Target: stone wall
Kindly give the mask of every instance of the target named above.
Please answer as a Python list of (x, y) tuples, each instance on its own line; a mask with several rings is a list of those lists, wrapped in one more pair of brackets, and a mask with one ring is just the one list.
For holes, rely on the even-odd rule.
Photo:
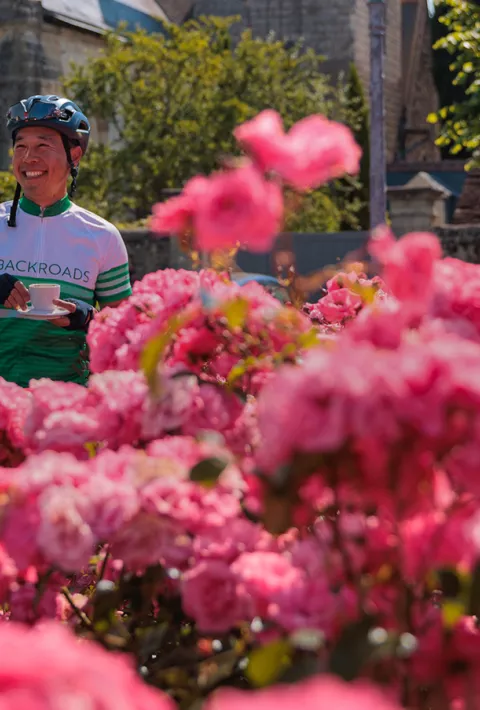
[(471, 263), (480, 264), (480, 225), (463, 225), (459, 226), (449, 225), (436, 230), (441, 242), (445, 256), (453, 257)]
[[(67, 26), (63, 24), (45, 21), (40, 0), (25, 0), (13, 2), (9, 0), (0, 0), (0, 170), (7, 169), (9, 162), (10, 137), (5, 128), (3, 120), (9, 107), (23, 98), (36, 94), (62, 94), (62, 79), (69, 73), (71, 62), (84, 64), (87, 58), (96, 54), (101, 50), (104, 41), (102, 35)], [(108, 127), (92, 120), (93, 138), (105, 140), (108, 134)]]
[(176, 253), (176, 247), (175, 240), (171, 240), (167, 238), (155, 238), (145, 229), (137, 229), (133, 230), (122, 230), (122, 236), (125, 242), (129, 256), (130, 270), (132, 280), (141, 280), (146, 274), (170, 267), (178, 268), (180, 264), (179, 259)]
[[(335, 264), (348, 257), (355, 260), (365, 259), (366, 253), (364, 248), (368, 234), (363, 232), (344, 232), (336, 234), (288, 234), (288, 243), (295, 256), (295, 262), (298, 273), (306, 275), (326, 266)], [(177, 240), (153, 237), (146, 229), (121, 231), (129, 254), (132, 280), (139, 280), (148, 273), (167, 268), (188, 268), (188, 259), (179, 252)], [(270, 274), (274, 271), (272, 253), (262, 254), (255, 254), (248, 252), (239, 252), (236, 261), (241, 270), (247, 272)], [(284, 239), (281, 248), (286, 248)]]
[(30, 0), (26, 2), (12, 2), (12, 0), (0, 0), (0, 170), (7, 168), (9, 163), (9, 152), (11, 145), (10, 137), (6, 129), (4, 119), (10, 106), (26, 96), (39, 93), (41, 86), (41, 80), (45, 63), (43, 50), (41, 42), (42, 8), (39, 0)]
[[(326, 234), (290, 234), (290, 247), (294, 252), (298, 274), (306, 275), (348, 258), (352, 260), (365, 260), (367, 256), (365, 248), (368, 237), (367, 232), (345, 232)], [(187, 260), (179, 253), (176, 240), (154, 238), (146, 229), (121, 232), (129, 254), (132, 280), (139, 280), (148, 273), (167, 268), (188, 268)], [(480, 225), (464, 226), (448, 226), (436, 229), (445, 255), (480, 265)], [(237, 257), (237, 263), (242, 271), (269, 274), (273, 273), (273, 263), (272, 254), (254, 254), (247, 252), (240, 252)]]

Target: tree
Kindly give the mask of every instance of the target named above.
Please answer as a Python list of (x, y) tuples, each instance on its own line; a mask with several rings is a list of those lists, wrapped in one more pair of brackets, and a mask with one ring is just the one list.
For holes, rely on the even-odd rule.
[[(116, 139), (108, 145), (93, 144), (81, 172), (80, 193), (84, 204), (107, 217), (122, 221), (144, 219), (165, 189), (181, 187), (187, 179), (198, 173), (208, 173), (215, 169), (221, 156), (236, 150), (232, 132), (235, 126), (266, 108), (276, 108), (284, 118), (287, 128), (306, 115), (320, 112), (353, 125), (356, 119), (346, 102), (343, 88), (332, 87), (321, 69), (323, 60), (311, 50), (304, 50), (299, 46), (290, 47), (272, 37), (266, 40), (253, 38), (249, 30), (244, 32), (237, 44), (232, 46), (229, 30), (235, 19), (204, 18), (200, 23), (192, 21), (180, 27), (170, 26), (168, 36), (126, 32), (108, 34), (104, 53), (83, 66), (74, 66), (66, 84), (66, 91), (75, 98), (89, 114), (108, 121), (116, 133)], [(333, 196), (314, 200), (316, 206), (314, 223), (317, 228), (335, 223), (337, 211), (332, 203)], [(345, 199), (348, 214), (354, 220), (357, 204)]]
[(451, 56), (450, 71), (454, 74), (453, 85), (464, 87), (464, 98), (443, 106), (438, 113), (429, 115), (429, 121), (441, 123), (441, 133), (437, 143), (442, 147), (448, 147), (451, 154), (458, 155), (464, 149), (474, 156), (470, 164), (478, 163), (478, 157), (476, 153), (480, 147), (480, 4), (478, 0), (438, 0), (437, 4), (440, 11), (439, 20), (447, 29), (447, 33), (436, 41), (433, 49), (446, 50)]
[(0, 171), (0, 203), (5, 202), (3, 201), (13, 200), (16, 184), (16, 179), (10, 171)]
[[(433, 45), (432, 49), (433, 61), (433, 75), (438, 95), (440, 106), (449, 106), (453, 104), (461, 103), (465, 101), (465, 86), (454, 84), (455, 74), (451, 69), (452, 60), (452, 54), (448, 51), (438, 46), (439, 41), (445, 38), (449, 33), (448, 27), (440, 20), (448, 13), (449, 8), (444, 5), (438, 5), (430, 17), (430, 22), (431, 34)], [(447, 160), (452, 158), (449, 147), (443, 145), (441, 149), (442, 158)], [(456, 157), (468, 159), (469, 155), (468, 152), (463, 149)]]

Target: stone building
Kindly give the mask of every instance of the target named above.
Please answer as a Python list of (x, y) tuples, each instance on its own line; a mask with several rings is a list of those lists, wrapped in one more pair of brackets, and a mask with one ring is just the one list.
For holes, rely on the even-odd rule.
[[(21, 97), (37, 93), (57, 93), (60, 89), (60, 77), (68, 72), (70, 61), (80, 63), (101, 49), (105, 31), (123, 21), (150, 31), (163, 31), (165, 21), (178, 23), (207, 14), (240, 15), (244, 26), (250, 27), (256, 36), (266, 36), (271, 32), (287, 40), (303, 39), (306, 44), (325, 56), (325, 70), (334, 76), (354, 62), (367, 88), (369, 77), (369, 37), (368, 0), (228, 0), (51, 0), (0, 0), (0, 115), (5, 115), (7, 107)], [(433, 130), (425, 121), (426, 115), (437, 107), (436, 94), (430, 70), (431, 52), (426, 0), (387, 0), (386, 66), (385, 81), (388, 161), (430, 161), (439, 159), (433, 140)], [(0, 123), (0, 170), (8, 164), (9, 141), (4, 128)], [(107, 139), (107, 126), (94, 125), (95, 135)]]
[[(89, 57), (99, 52), (104, 44), (104, 35), (107, 30), (116, 27), (119, 22), (125, 22), (132, 28), (141, 27), (148, 31), (164, 31), (164, 26), (170, 19), (155, 0), (0, 0), (0, 117), (5, 116), (9, 106), (26, 96), (61, 92), (61, 77), (68, 73), (71, 62), (82, 63)], [(0, 125), (0, 170), (6, 168), (9, 162), (10, 141), (2, 119)], [(94, 123), (93, 128), (96, 137), (106, 139), (109, 127)], [(172, 4), (181, 4), (182, 0), (173, 0)]]

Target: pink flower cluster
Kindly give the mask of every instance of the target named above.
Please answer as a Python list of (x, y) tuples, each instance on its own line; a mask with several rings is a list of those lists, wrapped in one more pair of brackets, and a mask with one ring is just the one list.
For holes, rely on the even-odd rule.
[(0, 707), (4, 710), (48, 710), (82, 708), (93, 710), (174, 710), (175, 704), (166, 696), (150, 688), (139, 679), (134, 670), (124, 659), (108, 653), (92, 642), (79, 642), (65, 630), (53, 623), (44, 623), (32, 631), (18, 624), (0, 624), (0, 653), (2, 660), (0, 675)]
[[(381, 349), (367, 341), (352, 344), (347, 329), (332, 348), (313, 351), (306, 356), (301, 367), (287, 366), (262, 389), (259, 401), (259, 423), (261, 442), (257, 456), (260, 467), (272, 472), (298, 455), (316, 455), (327, 480), (333, 476), (353, 484), (366, 495), (378, 496), (389, 490), (396, 496), (398, 505), (417, 502), (422, 483), (430, 482), (433, 464), (442, 463), (453, 451), (458, 457), (463, 447), (477, 441), (480, 421), (480, 380), (478, 376), (479, 346), (451, 334), (440, 334), (427, 340), (413, 335), (401, 342), (396, 349)], [(462, 469), (457, 471), (456, 483), (471, 492), (478, 494), (474, 460), (468, 469), (465, 456)], [(295, 401), (294, 416), (288, 404)]]
[(254, 395), (264, 378), (273, 368), (275, 358), (287, 347), (295, 353), (301, 349), (301, 336), (311, 328), (308, 319), (293, 308), (284, 307), (258, 284), (253, 282), (241, 287), (209, 271), (198, 273), (168, 270), (148, 275), (134, 286), (133, 297), (116, 309), (106, 309), (95, 320), (89, 332), (92, 371), (98, 373), (107, 370), (137, 370), (142, 352), (150, 341), (165, 332), (173, 318), (181, 316), (181, 322), (177, 325), (163, 354), (163, 362), (172, 371), (186, 370), (199, 376), (203, 381), (224, 384), (235, 366), (246, 361), (245, 372), (236, 379), (236, 388)]
[[(397, 240), (384, 228), (373, 235), (369, 249), (381, 276), (370, 279), (356, 266), (329, 279), (325, 297), (305, 308), (309, 317), (279, 303), (255, 283), (240, 288), (223, 275), (169, 270), (150, 274), (134, 286), (134, 295), (118, 308), (101, 311), (88, 334), (94, 373), (87, 387), (39, 380), (25, 391), (0, 379), (0, 652), (0, 710), (88, 707), (94, 710), (171, 708), (171, 701), (143, 685), (127, 664), (86, 641), (78, 642), (45, 619), (56, 619), (101, 638), (103, 625), (84, 623), (95, 616), (99, 578), (113, 581), (120, 600), (109, 612), (112, 628), (133, 639), (138, 666), (179, 699), (187, 688), (203, 699), (211, 671), (238, 652), (234, 665), (248, 676), (255, 658), (239, 657), (273, 641), (298, 661), (333, 669), (341, 656), (360, 665), (356, 674), (382, 682), (393, 701), (362, 682), (347, 686), (329, 676), (253, 693), (224, 689), (204, 700), (206, 710), (260, 710), (328, 707), (394, 710), (397, 699), (412, 710), (428, 707), (464, 710), (480, 706), (479, 570), (480, 548), (480, 266), (442, 258), (437, 238), (418, 232)], [(191, 181), (181, 197), (156, 209), (156, 229), (182, 233), (193, 228), (198, 245), (208, 250), (242, 241), (253, 249), (267, 249), (281, 221), (283, 183), (303, 191), (358, 167), (359, 153), (348, 130), (319, 116), (304, 120), (285, 133), (277, 114), (268, 111), (236, 130), (236, 137), (249, 156), (229, 171)], [(166, 678), (182, 676), (185, 658), (189, 680), (178, 690)], [(144, 654), (142, 644), (153, 628), (154, 647)], [(316, 331), (336, 334), (326, 346)], [(34, 631), (12, 622), (37, 625)]]
[[(199, 443), (187, 436), (151, 442), (145, 453), (125, 446), (117, 453), (106, 451), (90, 461), (80, 461), (71, 455), (46, 452), (37, 456), (32, 455), (18, 469), (1, 471), (0, 484), (2, 491), (0, 538), (8, 555), (21, 574), (33, 566), (41, 573), (53, 566), (66, 572), (79, 572), (88, 565), (97, 545), (106, 542), (110, 544), (114, 558), (121, 560), (133, 570), (161, 562), (168, 566), (183, 567), (192, 554), (192, 535), (216, 533), (241, 515), (240, 500), (245, 486), (243, 478), (226, 451), (211, 444)], [(226, 456), (224, 469), (215, 488), (209, 490), (189, 480), (190, 469), (205, 459)]]
[(187, 371), (176, 376), (159, 374), (160, 392), (155, 396), (151, 396), (145, 377), (138, 371), (108, 371), (91, 377), (88, 387), (46, 380), (31, 382), (28, 409), (25, 414), (23, 447), (26, 452), (35, 453), (49, 450), (69, 452), (82, 459), (88, 458), (92, 450), (117, 449), (123, 445), (141, 446), (162, 436), (170, 434), (200, 435), (204, 432), (216, 432), (224, 437), (238, 453), (246, 453), (255, 435), (255, 421), (249, 421), (249, 411), (236, 395), (214, 384), (203, 383)]
[(320, 676), (316, 678), (291, 685), (284, 685), (266, 689), (255, 693), (228, 689), (223, 689), (217, 692), (207, 704), (206, 710), (244, 710), (248, 707), (252, 710), (275, 710), (279, 708), (286, 710), (296, 710), (300, 707), (304, 710), (314, 710), (334, 708), (338, 710), (395, 710), (398, 706), (389, 700), (372, 685), (364, 683), (347, 684), (332, 676)]
[(480, 281), (480, 266), (450, 258), (442, 259), (440, 244), (432, 233), (412, 233), (397, 241), (386, 228), (376, 232), (370, 243), (370, 251), (381, 271), (384, 286), (371, 307), (363, 309), (349, 327), (350, 336), (356, 340), (369, 340), (379, 347), (397, 347), (403, 338), (413, 329), (419, 331), (426, 340), (449, 332), (465, 339), (480, 342), (480, 320), (477, 293)]
[(23, 459), (24, 441), (23, 424), (29, 405), (29, 397), (27, 392), (19, 387), (0, 378), (0, 466), (17, 466)]
[(235, 136), (242, 146), (263, 171), (275, 173), (285, 182), (297, 190), (302, 191), (314, 189), (331, 180), (348, 174), (352, 175), (358, 173), (361, 154), (361, 149), (355, 142), (351, 131), (345, 126), (318, 115), (308, 117), (295, 124), (288, 133), (284, 132), (281, 117), (275, 111), (266, 110), (254, 119), (238, 127), (235, 131)]
[(338, 332), (348, 322), (356, 317), (365, 305), (373, 301), (377, 301), (385, 297), (385, 287), (382, 281), (378, 276), (368, 279), (365, 273), (353, 268), (347, 272), (340, 272), (326, 282), (326, 294), (316, 303), (308, 303), (304, 306), (304, 310), (315, 324), (320, 328), (321, 332)]
[(282, 182), (302, 191), (315, 188), (346, 173), (358, 173), (361, 151), (347, 127), (328, 120), (322, 116), (312, 116), (300, 121), (285, 135), (281, 118), (275, 111), (267, 110), (235, 130), (235, 136), (252, 160), (243, 159), (236, 167), (216, 173), (209, 177), (197, 176), (187, 183), (181, 195), (154, 207), (151, 229), (161, 235), (183, 235), (192, 232), (196, 248), (207, 252), (241, 245), (253, 251), (268, 251), (281, 230), (284, 207), (281, 186)]

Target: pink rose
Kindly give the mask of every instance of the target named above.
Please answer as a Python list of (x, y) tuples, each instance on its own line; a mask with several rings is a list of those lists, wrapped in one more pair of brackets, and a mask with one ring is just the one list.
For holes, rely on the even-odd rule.
[(200, 631), (206, 633), (225, 632), (247, 617), (247, 607), (244, 601), (237, 593), (237, 578), (228, 565), (220, 560), (209, 560), (200, 563), (184, 575), (182, 586), (183, 611), (195, 620)]
[(297, 123), (288, 134), (289, 148), (289, 156), (282, 164), (277, 165), (277, 170), (283, 178), (297, 189), (302, 190), (313, 189), (333, 179), (338, 178), (346, 174), (358, 174), (362, 151), (356, 143), (352, 133), (348, 127), (336, 122), (330, 121), (321, 116), (310, 116)]
[(296, 123), (288, 134), (283, 133), (280, 116), (271, 111), (265, 111), (251, 121), (236, 129), (235, 135), (243, 146), (258, 162), (260, 168), (266, 171), (274, 171), (287, 183), (302, 191), (315, 188), (331, 180), (345, 175), (358, 173), (361, 155), (361, 151), (348, 127), (319, 115), (310, 116)]
[(248, 552), (241, 554), (232, 565), (232, 572), (236, 575), (239, 585), (239, 591), (248, 603), (252, 604), (254, 608), (254, 614), (262, 617), (266, 616), (272, 598), (286, 590), (299, 584), (302, 579), (302, 572), (293, 566), (290, 560), (275, 552), (260, 551), (256, 552)]
[(202, 193), (207, 190), (208, 180), (201, 176), (197, 176), (188, 182), (180, 196), (174, 197), (165, 202), (156, 204), (153, 208), (153, 216), (151, 222), (151, 230), (160, 236), (181, 235), (189, 230), (198, 199), (202, 199)]
[(83, 566), (87, 565), (94, 550), (95, 537), (85, 518), (89, 505), (88, 499), (76, 489), (72, 487), (66, 486), (55, 488), (47, 488), (39, 498), (40, 522), (37, 541), (38, 546), (49, 563), (54, 564), (67, 572), (80, 571)]
[(331, 291), (316, 304), (316, 309), (325, 319), (328, 323), (341, 323), (348, 319), (354, 318), (359, 310), (362, 308), (363, 302), (361, 296), (346, 288), (340, 288)]
[(185, 563), (191, 553), (191, 542), (183, 533), (179, 526), (170, 520), (163, 518), (156, 515), (141, 512), (119, 530), (112, 540), (111, 552), (114, 559), (121, 559), (131, 571), (136, 571), (161, 562), (167, 566), (179, 566)]
[(381, 228), (374, 233), (369, 246), (369, 252), (382, 267), (382, 276), (389, 291), (402, 303), (403, 309), (415, 317), (424, 315), (433, 298), (433, 287), (436, 264), (441, 259), (441, 247), (438, 239), (435, 235), (428, 233), (410, 233), (397, 241), (388, 229)]
[(0, 654), (2, 661), (0, 680), (0, 706), (2, 710), (51, 710), (55, 708), (88, 708), (96, 710), (173, 710), (176, 706), (167, 696), (147, 686), (127, 660), (119, 655), (107, 652), (94, 642), (80, 641), (57, 622), (47, 622), (31, 630), (21, 624), (0, 624)]
[(82, 492), (88, 500), (87, 520), (95, 534), (97, 540), (107, 540), (112, 536), (126, 523), (137, 514), (139, 507), (138, 496), (134, 486), (126, 481), (111, 480), (105, 476), (92, 476), (82, 488)]
[(268, 610), (269, 618), (291, 633), (297, 630), (312, 629), (321, 630), (328, 639), (332, 637), (338, 612), (341, 607), (341, 594), (334, 595), (331, 591), (326, 577), (316, 579), (306, 580), (301, 583), (286, 587), (273, 597)]
[(204, 559), (217, 559), (229, 563), (242, 553), (248, 551), (274, 549), (274, 538), (260, 526), (242, 518), (231, 520), (225, 528), (213, 528), (195, 537), (193, 545), (193, 552), (198, 562)]
[(280, 115), (275, 110), (265, 110), (253, 119), (237, 127), (234, 132), (234, 136), (245, 149), (256, 163), (260, 169), (267, 171), (271, 169), (271, 166), (278, 163), (284, 159), (286, 138), (283, 127), (283, 123)]
[(57, 587), (49, 584), (40, 596), (36, 585), (30, 584), (26, 584), (17, 588), (12, 591), (9, 604), (12, 622), (13, 621), (31, 624), (41, 619), (61, 619), (63, 608), (62, 598)]
[(252, 251), (260, 252), (269, 251), (282, 226), (283, 210), (283, 199), (281, 189), (274, 183), (267, 181), (253, 165), (247, 165), (237, 169), (213, 175), (209, 181), (209, 188), (197, 203), (194, 218), (194, 230), (198, 247), (202, 250), (209, 251), (241, 245)]
[(320, 675), (304, 681), (290, 685), (284, 684), (279, 685), (255, 692), (224, 689), (215, 692), (206, 705), (205, 710), (279, 710), (330, 710), (334, 708), (338, 710), (394, 710), (397, 706), (389, 701), (376, 687), (363, 682), (351, 683), (346, 683), (333, 676)]

